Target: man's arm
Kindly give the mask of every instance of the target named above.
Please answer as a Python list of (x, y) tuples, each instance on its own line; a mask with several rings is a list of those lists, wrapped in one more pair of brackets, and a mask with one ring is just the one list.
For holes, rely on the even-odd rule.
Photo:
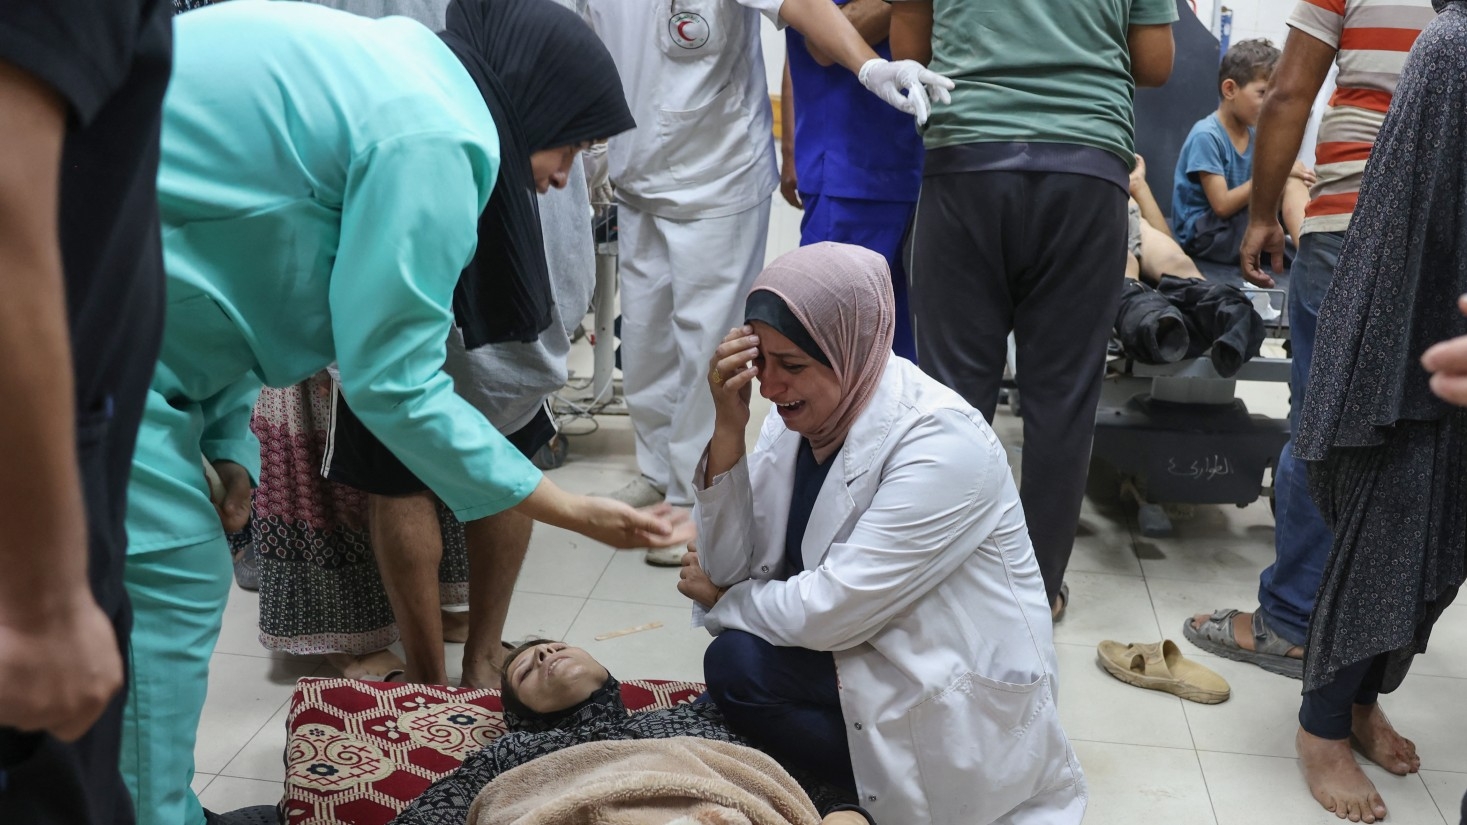
[[(891, 6), (884, 0), (851, 0), (839, 8), (841, 12), (867, 44), (874, 46), (888, 38), (891, 15)], [(813, 59), (821, 66), (831, 66), (835, 62), (817, 47), (812, 44), (807, 47)]]
[(804, 209), (798, 191), (798, 182), (795, 157), (795, 119), (792, 80), (788, 58), (784, 64), (780, 102), (781, 189), (781, 194), (790, 205), (797, 209)]
[(12, 355), (0, 361), (0, 396), (12, 402), (0, 407), (0, 484), (0, 600), (0, 726), (49, 731), (67, 741), (81, 736), (95, 721), (122, 682), (122, 664), (112, 627), (89, 591), (86, 519), (77, 464), (73, 379), (58, 225), (60, 167), (67, 112), (57, 95), (31, 75), (0, 60), (0, 130), (7, 147), (0, 154), (0, 318), (0, 350)]
[(1252, 282), (1272, 287), (1272, 278), (1262, 269), (1261, 252), (1269, 252), (1274, 273), (1282, 273), (1284, 234), (1278, 220), (1285, 186), (1293, 170), (1314, 102), (1338, 53), (1335, 47), (1305, 32), (1291, 28), (1272, 81), (1272, 87), (1263, 105), (1256, 131), (1249, 223), (1241, 250), (1243, 273)]
[(913, 0), (909, 2), (893, 3), (889, 31), (890, 45), (894, 60), (909, 59), (925, 65), (930, 64), (932, 53), (933, 6), (931, 0)]
[(838, 7), (829, 0), (784, 0), (779, 10), (779, 17), (806, 37), (808, 47), (813, 53), (818, 49), (830, 64), (837, 63), (857, 74), (864, 63), (877, 57), (873, 49), (861, 36)]
[(1127, 38), (1131, 61), (1132, 75), (1138, 87), (1159, 87), (1166, 83), (1172, 71), (1175, 47), (1171, 24), (1153, 25), (1132, 25), (1128, 27)]
[(836, 5), (828, 0), (782, 0), (778, 16), (805, 36), (809, 48), (819, 50), (832, 60), (856, 74), (861, 84), (895, 108), (913, 115), (920, 125), (927, 121), (933, 103), (949, 103), (953, 81), (929, 71), (917, 63), (881, 59)]

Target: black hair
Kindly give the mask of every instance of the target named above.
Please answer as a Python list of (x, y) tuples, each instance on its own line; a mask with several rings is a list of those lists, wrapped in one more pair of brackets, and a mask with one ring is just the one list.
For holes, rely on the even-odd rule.
[(1220, 64), (1218, 84), (1220, 90), (1224, 81), (1232, 80), (1239, 88), (1257, 80), (1269, 80), (1278, 62), (1281, 52), (1267, 38), (1241, 41), (1231, 46), (1223, 57)]

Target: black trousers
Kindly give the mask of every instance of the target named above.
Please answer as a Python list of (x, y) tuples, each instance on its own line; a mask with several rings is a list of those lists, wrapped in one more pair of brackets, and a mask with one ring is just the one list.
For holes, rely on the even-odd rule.
[[(134, 344), (106, 352), (105, 379), (99, 384), (101, 401), (77, 411), (77, 450), (88, 528), (88, 572), (92, 594), (110, 620), (126, 668), (132, 619), (123, 579), (127, 543), (125, 523), (127, 485), (144, 402), (157, 357), (163, 289), (161, 279), (137, 283), (126, 305), (117, 305), (111, 317), (117, 328), (132, 331)], [(0, 728), (0, 823), (34, 825), (132, 825), (133, 806), (119, 768), (123, 715), (127, 692), (124, 685), (89, 732), (74, 743), (63, 743), (48, 735)], [(57, 656), (72, 655), (67, 651), (55, 651)]]
[(709, 696), (723, 713), (731, 728), (790, 768), (798, 768), (854, 796), (855, 785), (833, 654), (794, 647), (779, 647), (743, 630), (725, 630), (712, 641), (705, 654), (705, 677)]
[(1333, 681), (1314, 690), (1304, 692), (1299, 717), (1301, 726), (1306, 732), (1324, 739), (1339, 740), (1347, 739), (1351, 734), (1353, 718), (1352, 711), (1354, 705), (1372, 705), (1377, 703), (1388, 657), (1381, 655), (1355, 663), (1338, 671)]
[(1117, 185), (1086, 175), (1038, 172), (966, 172), (926, 176), (917, 208), (909, 251), (910, 303), (920, 366), (992, 420), (1006, 363), (1008, 333), (1016, 333), (1017, 377), (1024, 428), (1020, 497), (1050, 600), (1057, 597), (1072, 549), (1087, 474), (1107, 341), (1117, 310), (1127, 254), (1127, 195)]

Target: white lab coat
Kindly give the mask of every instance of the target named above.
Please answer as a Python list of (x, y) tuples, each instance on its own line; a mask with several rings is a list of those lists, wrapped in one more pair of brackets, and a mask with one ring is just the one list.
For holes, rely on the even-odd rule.
[(805, 572), (779, 581), (799, 437), (771, 410), (754, 452), (706, 488), (701, 484), (706, 455), (695, 480), (701, 563), (715, 584), (730, 587), (704, 620), (711, 633), (740, 628), (778, 645), (834, 652), (853, 768), (861, 803), (882, 825), (1058, 825), (1081, 822), (1087, 792), (1079, 762), (1060, 725), (1056, 704), (1056, 659), (1045, 592), (1003, 446), (977, 411), (903, 358), (891, 356), (876, 393), (855, 423), (817, 497), (802, 544)]
[(609, 139), (609, 173), (620, 201), (641, 212), (682, 221), (736, 215), (767, 201), (779, 183), (772, 134), (772, 117), (760, 35), (760, 14), (779, 27), (781, 0), (588, 0), (591, 23), (616, 62), (637, 128)]

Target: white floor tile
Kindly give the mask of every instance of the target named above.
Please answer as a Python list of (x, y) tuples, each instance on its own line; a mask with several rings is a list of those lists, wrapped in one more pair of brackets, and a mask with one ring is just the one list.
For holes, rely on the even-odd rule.
[(1425, 769), (1467, 773), (1467, 714), (1462, 713), (1463, 703), (1467, 696), (1467, 680), (1427, 676), (1412, 672), (1398, 690), (1380, 698), (1381, 705), (1399, 733), (1415, 742)]
[(1065, 616), (1054, 628), (1054, 639), (1058, 642), (1093, 646), (1104, 639), (1128, 642), (1151, 642), (1160, 638), (1155, 616), (1151, 608), (1145, 581), (1134, 577), (1086, 573), (1071, 573), (1066, 576), (1071, 600)]
[(676, 589), (680, 573), (677, 568), (649, 566), (643, 559), (644, 553), (637, 551), (622, 551), (615, 555), (590, 595), (592, 599), (638, 603), (680, 608), (686, 608), (692, 603)]
[(195, 746), (195, 766), (198, 771), (218, 774), (290, 698), (295, 683), (300, 677), (311, 675), (320, 665), (219, 653), (211, 659), (208, 692)]
[(1098, 664), (1094, 646), (1061, 644), (1057, 648), (1059, 663), (1059, 709), (1066, 734), (1072, 739), (1108, 743), (1141, 745), (1191, 749), (1193, 744), (1181, 700), (1169, 694), (1133, 687), (1114, 678)]
[(1068, 568), (1071, 573), (1099, 573), (1140, 577), (1143, 573), (1140, 561), (1136, 556), (1134, 542), (1130, 528), (1124, 521), (1118, 521), (1114, 511), (1104, 513), (1087, 507), (1082, 510), (1081, 519)]
[(1434, 626), (1428, 650), (1425, 654), (1416, 658), (1412, 665), (1412, 674), (1467, 678), (1467, 624), (1467, 599), (1459, 597), (1458, 601), (1446, 610)]
[[(690, 627), (690, 609), (593, 600), (587, 602), (566, 637), (566, 641), (589, 651), (619, 679), (664, 679), (702, 681), (702, 654), (711, 640), (706, 630)], [(663, 627), (597, 642), (594, 636), (655, 622), (662, 621)]]
[(261, 728), (220, 772), (222, 776), (228, 777), (272, 781), (279, 781), (282, 776), (283, 760), (287, 737), (286, 722), (291, 707), (288, 700)]
[(1146, 577), (1199, 582), (1224, 582), (1256, 585), (1260, 572), (1275, 560), (1273, 519), (1265, 502), (1246, 507), (1198, 505), (1191, 519), (1173, 519), (1175, 535), (1164, 538), (1137, 537), (1136, 548)]
[(535, 527), (524, 565), (515, 589), (528, 592), (582, 598), (589, 596), (616, 551), (595, 541), (556, 527), (540, 524)]
[(1467, 795), (1467, 774), (1422, 770), (1420, 775), (1445, 820), (1453, 825), (1462, 821), (1463, 803), (1464, 795)]
[(1216, 825), (1202, 771), (1193, 751), (1140, 746), (1076, 741), (1074, 745), (1087, 778), (1090, 798), (1084, 825), (1134, 825), (1139, 822), (1171, 825)]
[(195, 794), (202, 793), (206, 788), (216, 777), (212, 774), (195, 773), (191, 783), (191, 787)]
[[(1259, 825), (1264, 822), (1282, 825), (1332, 825), (1342, 821), (1321, 807), (1309, 792), (1297, 759), (1207, 752), (1202, 750), (1199, 754), (1219, 825)], [(1444, 825), (1440, 812), (1419, 776), (1396, 777), (1374, 766), (1367, 766), (1364, 771), (1380, 792), (1390, 814), (1384, 822), (1405, 825)]]
[(542, 638), (556, 640), (565, 638), (573, 621), (586, 600), (578, 598), (517, 591), (512, 599), (505, 626), (504, 641), (512, 644), (534, 638)]
[(221, 776), (213, 781), (200, 796), (200, 801), (206, 809), (219, 813), (231, 811), (239, 808), (263, 805), (276, 805), (283, 796), (283, 779), (278, 781), (267, 781)]
[[(1231, 698), (1219, 705), (1183, 704), (1196, 747), (1200, 750), (1291, 758), (1295, 756), (1294, 741), (1300, 703), (1301, 682), (1264, 671), (1255, 666), (1215, 657), (1197, 657), (1198, 661), (1221, 674), (1231, 685)], [(1197, 650), (1184, 642), (1179, 645), (1189, 657)]]
[(1252, 612), (1258, 605), (1257, 573), (1251, 582), (1241, 583), (1218, 581), (1204, 583), (1147, 577), (1147, 583), (1156, 620), (1165, 637), (1176, 641), (1184, 654), (1190, 657), (1207, 655), (1200, 649), (1187, 642), (1183, 634), (1183, 624), (1196, 614), (1210, 614), (1217, 610), (1228, 608)]

